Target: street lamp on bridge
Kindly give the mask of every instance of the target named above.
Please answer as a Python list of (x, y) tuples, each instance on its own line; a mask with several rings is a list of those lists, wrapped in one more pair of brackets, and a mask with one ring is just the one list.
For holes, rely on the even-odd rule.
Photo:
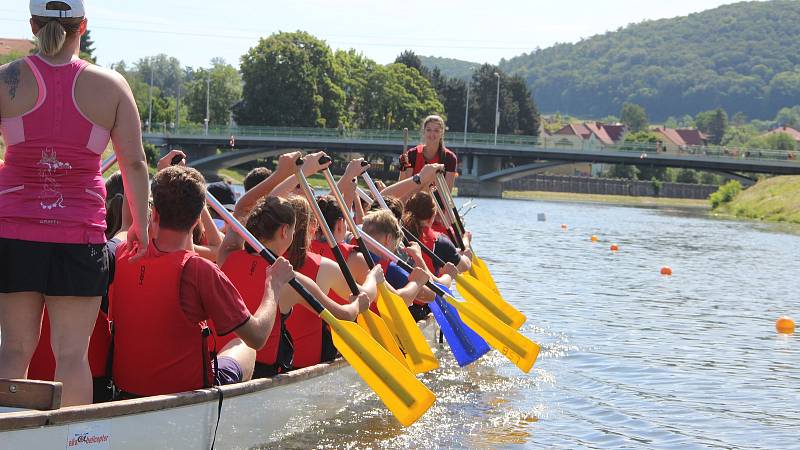
[(498, 126), (499, 122), (499, 99), (500, 79), (500, 75), (497, 71), (493, 74), (497, 77), (497, 82), (496, 105), (496, 111), (494, 137), (494, 144), (497, 145)]

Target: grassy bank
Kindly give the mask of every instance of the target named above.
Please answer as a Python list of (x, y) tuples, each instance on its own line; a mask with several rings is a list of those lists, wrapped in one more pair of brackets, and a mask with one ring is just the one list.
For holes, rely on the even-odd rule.
[(604, 203), (637, 206), (665, 206), (709, 209), (710, 207), (707, 200), (671, 198), (626, 196), (616, 195), (605, 195), (558, 192), (528, 191), (506, 191), (502, 198), (550, 201), (573, 202), (587, 202)]
[(800, 224), (800, 176), (779, 176), (762, 180), (739, 194), (730, 202), (722, 205), (713, 212), (729, 215), (740, 218), (754, 219), (775, 222), (786, 222)]

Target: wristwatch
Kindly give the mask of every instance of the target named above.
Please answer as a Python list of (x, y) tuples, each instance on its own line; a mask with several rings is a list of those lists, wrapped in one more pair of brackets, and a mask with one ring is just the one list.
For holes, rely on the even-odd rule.
[(419, 185), (421, 184), (421, 179), (419, 175), (418, 174), (414, 174), (416, 175), (413, 175), (412, 179), (414, 182), (415, 183)]

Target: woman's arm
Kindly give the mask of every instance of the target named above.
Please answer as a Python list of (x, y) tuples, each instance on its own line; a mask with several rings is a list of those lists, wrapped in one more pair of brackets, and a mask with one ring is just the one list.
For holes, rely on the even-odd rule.
[(219, 255), (219, 251), (223, 240), (224, 235), (219, 231), (210, 214), (206, 206), (201, 212), (201, 221), (206, 239), (206, 243), (203, 245), (194, 244), (195, 251), (201, 256), (212, 261), (217, 261)]
[(124, 78), (118, 74), (114, 74), (115, 81), (120, 90), (120, 94), (114, 126), (111, 131), (111, 136), (114, 148), (122, 175), (126, 197), (130, 203), (132, 215), (132, 224), (128, 233), (128, 245), (138, 244), (138, 250), (134, 258), (140, 257), (144, 255), (149, 244), (147, 211), (148, 207), (149, 187), (147, 166), (141, 136), (141, 127), (138, 110), (131, 90)]
[(280, 156), (275, 170), (269, 177), (258, 184), (244, 194), (235, 205), (235, 210), (234, 215), (237, 219), (242, 220), (246, 217), (258, 201), (262, 198), (271, 194), (280, 184), (294, 173), (296, 160), (301, 157), (301, 152), (298, 151), (284, 154)]

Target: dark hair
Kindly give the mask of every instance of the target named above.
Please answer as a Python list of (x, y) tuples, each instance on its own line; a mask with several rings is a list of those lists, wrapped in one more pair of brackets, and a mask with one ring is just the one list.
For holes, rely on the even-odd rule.
[(296, 270), (302, 267), (305, 261), (307, 251), (310, 244), (309, 228), (312, 220), (312, 215), (309, 204), (305, 198), (297, 195), (292, 195), (287, 200), (291, 205), (294, 211), (295, 219), (295, 231), (292, 243), (285, 256)]
[[(396, 218), (399, 222), (402, 218), (403, 214), (405, 208), (402, 202), (398, 198), (391, 196), (384, 196), (384, 200), (387, 205), (392, 213)], [(383, 209), (376, 200), (370, 206), (369, 210), (371, 211)]]
[(200, 172), (193, 168), (182, 166), (170, 166), (155, 175), (152, 185), (152, 192), (154, 208), (159, 214), (159, 226), (167, 229), (179, 231), (190, 231), (195, 224), (205, 206), (205, 180)]
[(282, 198), (269, 196), (258, 201), (248, 216), (246, 222), (246, 227), (258, 240), (263, 242), (273, 237), (281, 225), (294, 225), (296, 220), (295, 216), (295, 212), (291, 204), (286, 200)]
[(420, 237), (420, 233), (421, 227), (419, 222), (431, 219), (435, 213), (435, 206), (433, 198), (428, 192), (420, 191), (413, 195), (407, 202), (405, 206), (405, 210), (402, 216), (402, 225), (414, 235)]
[(243, 180), (243, 186), (245, 191), (248, 191), (254, 187), (258, 184), (266, 179), (272, 174), (272, 170), (264, 167), (257, 167), (248, 172), (248, 173)]
[(106, 197), (107, 199), (111, 199), (117, 194), (124, 194), (124, 187), (123, 180), (121, 172), (117, 170), (105, 181)]
[[(326, 195), (318, 198), (317, 203), (330, 230), (333, 231), (337, 222), (341, 219), (344, 219), (343, 214), (334, 196), (330, 195)], [(321, 232), (321, 223), (319, 228), (317, 230), (317, 240), (323, 240), (324, 233)]]
[(111, 239), (121, 229), (122, 223), (122, 211), (124, 204), (124, 197), (122, 193), (117, 193), (110, 197), (106, 202), (106, 229), (105, 231), (106, 239)]

